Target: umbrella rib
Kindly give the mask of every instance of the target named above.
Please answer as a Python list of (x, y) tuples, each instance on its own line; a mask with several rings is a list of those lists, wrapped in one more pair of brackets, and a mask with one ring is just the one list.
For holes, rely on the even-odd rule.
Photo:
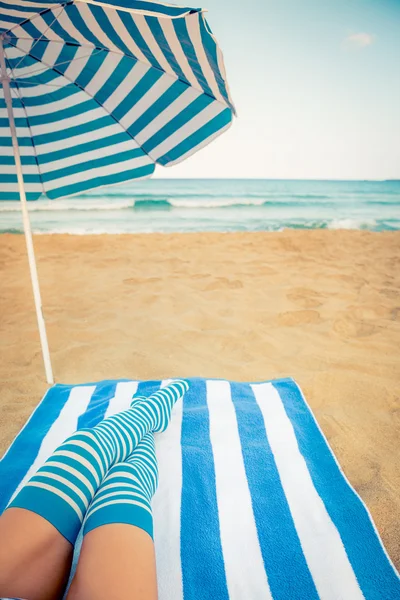
[[(82, 56), (78, 58), (74, 58), (70, 60), (62, 61), (58, 63), (55, 63), (52, 67), (48, 67), (45, 63), (43, 63), (38, 59), (34, 59), (46, 66), (42, 68), (32, 72), (33, 73), (29, 73), (29, 77), (39, 74), (54, 68), (54, 67), (58, 67), (62, 65), (69, 64), (74, 61), (82, 60), (90, 56), (94, 56), (105, 50), (96, 48), (97, 52)], [(13, 72), (14, 80), (23, 80), (20, 78), (16, 78), (13, 71), (17, 68), (20, 63), (18, 63), (13, 69), (9, 68)], [(31, 53), (27, 53), (23, 58), (29, 55), (32, 58), (36, 58), (29, 54)], [(46, 84), (40, 84), (43, 85), (48, 85)], [(37, 85), (36, 83), (33, 85)]]
[[(19, 89), (17, 81), (14, 79), (16, 86), (15, 90), (20, 101), (25, 114), (32, 144), (35, 159), (42, 188), (42, 194), (46, 194), (43, 180), (40, 168), (37, 152), (28, 115), (22, 96)], [(6, 61), (9, 60), (7, 56), (5, 51), (4, 53)], [(13, 73), (13, 69), (10, 67), (11, 73)]]
[[(20, 27), (25, 24), (32, 21), (39, 16), (41, 16), (45, 13), (50, 12), (56, 8), (61, 7), (65, 8), (68, 4), (72, 4), (75, 2), (72, 0), (72, 1), (61, 3), (59, 3), (55, 5), (38, 12), (32, 17), (29, 17), (14, 25), (14, 26), (7, 30), (2, 33), (8, 34), (18, 27)], [(29, 39), (34, 39), (32, 38), (26, 38)]]
[[(194, 89), (198, 89), (204, 94), (218, 102), (221, 102), (214, 97), (214, 96), (207, 93), (201, 88), (195, 88), (187, 81), (182, 79), (178, 76), (174, 77), (169, 73), (168, 73), (161, 68), (149, 63), (145, 63), (132, 53), (127, 53), (121, 51), (117, 52), (106, 47), (80, 43), (72, 41), (54, 40), (50, 40), (46, 39), (45, 41), (51, 43), (57, 43), (78, 48), (89, 48), (93, 50), (104, 51), (114, 54), (131, 58), (143, 64), (148, 65), (152, 68), (160, 72), (166, 76), (170, 77), (185, 84), (189, 87), (193, 87)], [(26, 55), (46, 65), (48, 69), (53, 69), (54, 67), (45, 63), (40, 59), (29, 53), (32, 51), (27, 51)], [(21, 49), (10, 41), (9, 44), (15, 48), (20, 50)], [(37, 39), (38, 42), (42, 38), (24, 38), (20, 37), (17, 39)], [(75, 58), (72, 60), (80, 60)]]
[(39, 38), (34, 38), (34, 42), (29, 51), (29, 52), (25, 52), (24, 56), (23, 56), (14, 68), (17, 69), (21, 63), (25, 60), (28, 55), (30, 55), (30, 52), (37, 44), (38, 42), (42, 40), (47, 32), (52, 26), (62, 13), (65, 9), (65, 5), (60, 5), (61, 10), (59, 14), (55, 16), (53, 20), (48, 26)]
[[(61, 43), (66, 45), (70, 45), (75, 47), (90, 48), (93, 50), (103, 51), (124, 56), (135, 59), (142, 64), (149, 64), (141, 61), (134, 55), (121, 52), (116, 52), (106, 47), (69, 42), (65, 42), (61, 40), (45, 40), (54, 43)], [(222, 102), (213, 95), (208, 93), (202, 88), (195, 87), (186, 80), (183, 79), (178, 76), (174, 77), (162, 69), (149, 63), (150, 68), (154, 69), (162, 73), (164, 76), (169, 77), (184, 84), (189, 88), (196, 89), (206, 96), (213, 99), (216, 102), (228, 108), (231, 107), (226, 102)], [(58, 72), (54, 67), (45, 63), (40, 59), (32, 55), (28, 52), (27, 54), (32, 58), (39, 62), (42, 62), (50, 70), (54, 69), (58, 73), (64, 76), (63, 74)], [(83, 92), (88, 93), (77, 84), (71, 80), (71, 83), (78, 86)], [(10, 41), (9, 44), (15, 48), (20, 49)], [(33, 39), (31, 38), (18, 38), (21, 39)], [(96, 99), (88, 94), (91, 97), (97, 102)], [(72, 59), (76, 61), (80, 59)], [(48, 84), (40, 84), (44, 86)]]
[[(41, 60), (29, 54), (33, 59), (47, 66), (49, 70), (53, 70), (68, 81), (73, 85), (78, 88), (86, 94), (100, 106), (121, 128), (142, 150), (152, 161), (154, 164), (154, 160), (149, 153), (147, 153), (137, 141), (119, 121), (93, 96), (87, 92), (88, 91), (77, 83), (77, 82), (70, 79), (64, 74), (58, 70), (54, 66), (48, 65)], [(149, 67), (161, 72), (164, 76), (169, 77), (184, 84), (189, 88), (194, 88), (188, 81), (183, 80), (177, 76), (175, 77), (161, 69), (152, 65)], [(214, 101), (227, 107), (229, 106), (217, 99), (212, 95), (208, 94), (203, 90), (201, 90), (203, 94), (213, 99)], [(105, 50), (110, 53), (114, 53), (113, 51), (107, 48), (91, 46), (93, 49), (100, 50)], [(136, 56), (132, 55), (131, 57), (140, 62)], [(83, 47), (80, 43), (75, 46)], [(15, 45), (10, 42), (11, 46), (16, 47)], [(123, 54), (125, 56), (130, 56), (129, 54)], [(40, 84), (44, 86), (48, 84)]]
[(20, 78), (16, 78), (12, 81), (18, 82), (20, 84), (24, 83), (22, 87), (29, 85), (36, 87), (39, 85), (42, 85), (50, 88), (63, 89), (72, 87), (73, 85), (72, 83), (64, 86), (46, 83), (31, 82), (25, 81)]
[[(48, 66), (49, 69), (52, 69), (61, 76), (63, 77), (73, 85), (86, 94), (113, 119), (113, 120), (137, 145), (142, 151), (145, 154), (149, 157), (153, 164), (156, 162), (151, 156), (150, 154), (146, 152), (132, 134), (130, 134), (128, 130), (113, 116), (113, 114), (108, 111), (95, 97), (90, 94), (81, 86), (75, 81), (71, 80), (67, 77), (63, 73), (52, 67)], [(39, 62), (39, 59), (32, 57), (35, 60)], [(40, 85), (46, 85), (45, 83)]]

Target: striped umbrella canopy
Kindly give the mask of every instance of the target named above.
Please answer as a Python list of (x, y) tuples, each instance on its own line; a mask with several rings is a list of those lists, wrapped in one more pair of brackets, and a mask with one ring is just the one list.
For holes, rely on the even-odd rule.
[(170, 166), (183, 160), (207, 144), (229, 127), (234, 110), (226, 79), (222, 55), (202, 10), (175, 6), (159, 2), (135, 0), (74, 0), (65, 2), (25, 0), (0, 0), (0, 187), (0, 200), (21, 200), (37, 312), (48, 381), (52, 377), (40, 300), (26, 200), (37, 200), (43, 193), (52, 200), (94, 188), (151, 176), (156, 164)]

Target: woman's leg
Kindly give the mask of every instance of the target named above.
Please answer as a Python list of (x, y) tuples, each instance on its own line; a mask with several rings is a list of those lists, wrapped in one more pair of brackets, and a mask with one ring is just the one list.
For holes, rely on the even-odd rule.
[(153, 524), (151, 501), (158, 484), (158, 470), (155, 449), (154, 437), (152, 433), (145, 436), (132, 454), (125, 462), (114, 465), (110, 470), (99, 489), (90, 506), (85, 519), (83, 531), (84, 537), (76, 574), (67, 600), (129, 600), (155, 600), (157, 596), (155, 558), (153, 542)]
[[(95, 528), (85, 535), (76, 573), (68, 595), (67, 600), (135, 600), (156, 600), (157, 596), (156, 572), (154, 546), (151, 536), (141, 528), (125, 524), (114, 523)], [(6, 544), (0, 544), (0, 597), (19, 597), (31, 600), (60, 600), (68, 578), (72, 559), (72, 545), (47, 521), (34, 513), (17, 508), (7, 510), (0, 519), (0, 540), (7, 540)]]
[(71, 544), (75, 543), (87, 509), (108, 470), (116, 463), (127, 458), (146, 434), (152, 431), (163, 431), (167, 428), (175, 402), (184, 395), (189, 386), (186, 382), (178, 380), (153, 394), (144, 401), (133, 401), (132, 408), (107, 418), (91, 429), (79, 430), (59, 446), (32, 478), (19, 492), (9, 506), (29, 510), (41, 516), (52, 524)]
[[(56, 598), (65, 581), (64, 575), (70, 567), (72, 550), (82, 524), (88, 506), (107, 472), (122, 446), (113, 445), (107, 437), (100, 435), (97, 428), (80, 430), (66, 440), (49, 458), (33, 477), (20, 491), (0, 518), (0, 596), (20, 596), (31, 600)], [(112, 426), (111, 418), (99, 424), (99, 428)], [(130, 409), (135, 417), (142, 406), (140, 402), (135, 409)], [(119, 417), (123, 420), (125, 413), (120, 413)], [(140, 432), (134, 440), (137, 443)], [(139, 421), (139, 425), (149, 425)], [(148, 410), (147, 403), (143, 409)], [(32, 565), (27, 568), (29, 561)]]
[[(73, 545), (80, 527), (86, 507), (102, 478), (102, 471), (106, 463), (110, 466), (117, 459), (124, 459), (128, 452), (128, 448), (136, 445), (145, 433), (152, 430), (163, 431), (168, 424), (173, 406), (177, 399), (182, 397), (188, 386), (185, 381), (178, 381), (153, 395), (144, 402), (139, 402), (129, 410), (104, 420), (94, 429), (76, 433), (60, 447), (16, 497), (9, 508), (0, 517), (0, 596), (18, 596), (34, 600), (52, 600), (58, 598), (70, 568)], [(96, 437), (92, 431), (99, 432)]]
[(133, 600), (157, 600), (157, 589), (155, 555), (153, 541), (149, 534), (142, 529), (131, 525), (114, 523), (99, 527), (90, 531), (84, 538), (76, 573), (66, 600)]
[(0, 597), (19, 597), (31, 600), (59, 600), (64, 590), (68, 577), (72, 561), (73, 547), (48, 521), (35, 513), (24, 509), (16, 508), (10, 508), (0, 518)]

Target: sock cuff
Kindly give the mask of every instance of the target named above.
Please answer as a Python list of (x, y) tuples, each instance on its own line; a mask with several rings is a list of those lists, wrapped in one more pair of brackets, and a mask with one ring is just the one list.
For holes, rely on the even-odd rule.
[(76, 509), (71, 506), (63, 499), (54, 493), (39, 487), (34, 487), (26, 485), (19, 493), (15, 499), (11, 502), (7, 508), (20, 508), (34, 512), (49, 522), (73, 545), (74, 545), (81, 527), (83, 516), (77, 513)]
[(83, 531), (84, 536), (94, 529), (105, 525), (118, 524), (125, 524), (135, 526), (147, 532), (153, 540), (154, 536), (153, 531), (153, 517), (151, 511), (144, 507), (143, 503), (139, 502), (135, 503), (125, 500), (116, 500), (112, 503), (101, 506), (96, 510), (92, 512), (89, 511), (87, 517), (84, 522)]

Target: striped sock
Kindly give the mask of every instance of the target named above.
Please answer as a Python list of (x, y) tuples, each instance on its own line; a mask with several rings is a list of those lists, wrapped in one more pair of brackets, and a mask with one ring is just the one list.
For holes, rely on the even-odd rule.
[(144, 530), (153, 538), (153, 521), (151, 507), (151, 500), (156, 490), (158, 482), (158, 471), (153, 432), (145, 435), (132, 454), (123, 462), (115, 464), (109, 471), (97, 492), (86, 514), (84, 523), (83, 536), (99, 526), (114, 523), (122, 523), (134, 525)]
[(50, 522), (71, 544), (75, 542), (87, 509), (102, 481), (111, 467), (129, 457), (145, 435), (152, 431), (163, 431), (168, 425), (174, 403), (187, 391), (188, 385), (184, 380), (178, 380), (154, 394), (142, 402), (133, 401), (133, 405), (130, 409), (105, 419), (92, 429), (82, 429), (71, 436), (60, 446), (55, 451), (33, 477), (21, 490), (7, 508), (17, 507), (29, 510), (38, 514)]
[[(141, 399), (150, 400), (154, 402), (156, 410), (158, 414), (158, 422), (152, 430), (154, 433), (163, 432), (168, 426), (172, 409), (177, 400), (187, 391), (189, 386), (186, 381), (178, 380), (178, 381), (168, 385), (153, 394), (148, 398), (140, 397)], [(182, 386), (182, 391), (178, 396), (176, 386)], [(134, 407), (134, 405), (138, 399), (138, 397), (136, 397), (132, 400), (131, 407)]]

